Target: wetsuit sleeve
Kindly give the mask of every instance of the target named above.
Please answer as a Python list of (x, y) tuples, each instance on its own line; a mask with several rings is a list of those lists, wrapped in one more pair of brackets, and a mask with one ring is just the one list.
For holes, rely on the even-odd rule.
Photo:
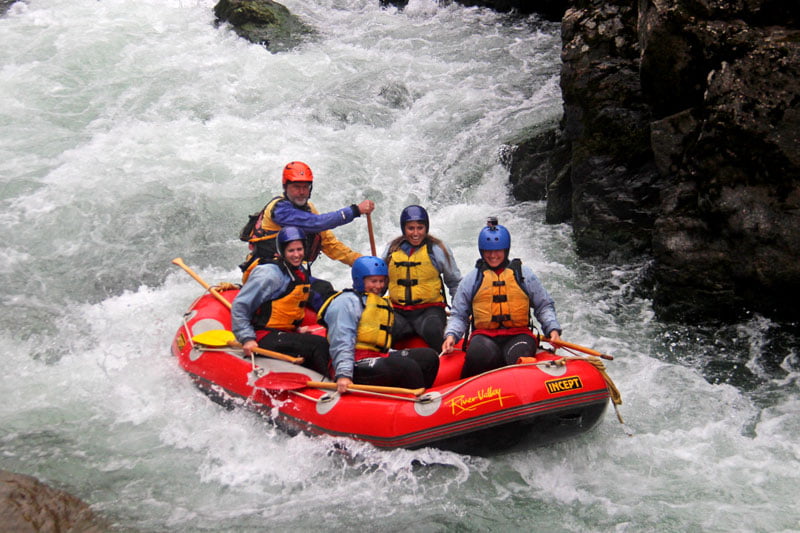
[(533, 308), (535, 317), (541, 326), (545, 335), (548, 337), (551, 331), (556, 330), (561, 334), (562, 329), (557, 319), (554, 300), (551, 297), (538, 278), (529, 267), (523, 266), (522, 271), (525, 281), (525, 289), (531, 300), (531, 307)]
[(251, 322), (254, 312), (265, 302), (270, 301), (283, 292), (290, 281), (280, 270), (277, 265), (271, 264), (258, 266), (252, 271), (247, 281), (240, 290), (233, 302), (231, 310), (232, 322), (232, 330), (238, 341), (244, 343), (257, 337)]
[(358, 324), (363, 308), (356, 293), (343, 293), (331, 302), (325, 314), (325, 320), (328, 325), (327, 336), (329, 342), (331, 359), (335, 378), (346, 377), (352, 379), (355, 359), (355, 349)]
[(322, 250), (324, 254), (330, 258), (352, 266), (353, 262), (363, 254), (354, 251), (337, 239), (331, 231), (322, 231), (320, 234)]
[(469, 319), (470, 310), (473, 296), (472, 292), (478, 272), (476, 269), (467, 274), (461, 281), (454, 297), (445, 331), (445, 336), (452, 335), (458, 341), (465, 333)]
[(290, 226), (295, 226), (300, 228), (307, 233), (320, 233), (351, 222), (355, 217), (359, 215), (355, 206), (348, 206), (335, 211), (319, 214), (313, 207), (311, 212), (300, 209), (287, 200), (278, 202), (275, 207), (272, 216), (272, 220), (281, 227)]

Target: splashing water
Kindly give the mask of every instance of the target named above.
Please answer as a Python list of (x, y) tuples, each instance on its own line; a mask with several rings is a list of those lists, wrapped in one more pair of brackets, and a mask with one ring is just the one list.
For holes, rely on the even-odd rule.
[[(0, 147), (3, 314), (0, 329), (6, 371), (0, 380), (1, 468), (33, 475), (80, 496), (122, 530), (153, 531), (329, 530), (362, 527), (383, 531), (515, 530), (580, 531), (786, 531), (800, 528), (794, 493), (800, 478), (797, 328), (757, 318), (729, 327), (707, 324), (688, 327), (659, 323), (636, 285), (649, 265), (595, 266), (576, 257), (568, 225), (545, 226), (543, 203), (513, 203), (499, 156), (505, 144), (522, 131), (549, 128), (561, 118), (559, 25), (425, 0), (412, 0), (403, 12), (365, 0), (285, 1), (286, 6), (320, 31), (316, 39), (289, 53), (272, 54), (235, 36), (226, 26), (215, 28), (211, 1), (31, 0), (14, 4), (0, 21)], [(532, 266), (556, 300), (565, 339), (616, 355), (607, 368), (623, 394), (622, 413), (635, 436), (627, 437), (611, 413), (594, 431), (568, 442), (486, 458), (463, 456), (433, 449), (382, 451), (363, 444), (326, 438), (289, 437), (246, 410), (225, 411), (194, 389), (168, 352), (182, 313), (202, 289), (169, 261), (179, 255), (208, 281), (237, 281), (245, 247), (236, 237), (247, 216), (279, 192), (280, 168), (290, 160), (305, 160), (315, 171), (314, 202), (325, 211), (370, 198), (379, 205), (372, 218), (380, 245), (399, 234), (399, 211), (411, 202), (426, 205), (432, 216), (432, 232), (451, 246), (464, 273), (476, 260), (475, 236), (489, 214), (511, 229), (513, 254)], [(353, 250), (369, 250), (366, 226), (360, 219), (335, 231)], [(314, 273), (345, 287), (350, 275), (343, 265), (321, 258)]]

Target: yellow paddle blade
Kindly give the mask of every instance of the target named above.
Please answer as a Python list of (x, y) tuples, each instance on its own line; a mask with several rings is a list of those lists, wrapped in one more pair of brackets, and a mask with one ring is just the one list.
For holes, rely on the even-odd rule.
[(192, 341), (197, 344), (201, 344), (206, 346), (221, 347), (228, 346), (229, 341), (236, 341), (235, 336), (232, 331), (224, 330), (208, 330), (210, 331), (203, 332), (193, 336)]

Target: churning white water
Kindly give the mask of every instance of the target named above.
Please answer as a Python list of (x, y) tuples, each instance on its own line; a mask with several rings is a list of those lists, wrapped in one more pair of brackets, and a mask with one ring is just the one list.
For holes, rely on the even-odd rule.
[[(647, 296), (634, 289), (648, 265), (598, 266), (575, 256), (569, 225), (544, 226), (544, 204), (512, 202), (499, 158), (504, 143), (524, 130), (547, 126), (560, 119), (559, 26), (536, 19), (515, 20), (484, 10), (412, 0), (404, 12), (379, 8), (377, 0), (284, 0), (284, 4), (319, 30), (316, 39), (289, 53), (273, 54), (213, 25), (213, 0), (28, 0), (14, 4), (0, 21), (0, 281), (4, 312), (0, 318), (3, 371), (0, 381), (0, 469), (29, 474), (77, 494), (122, 531), (372, 530), (377, 531), (799, 531), (800, 446), (798, 329), (756, 317), (735, 326), (678, 327), (655, 320)], [(598, 428), (569, 442), (485, 458), (462, 456), (433, 449), (384, 451), (350, 442), (342, 454), (331, 439), (286, 436), (252, 413), (224, 410), (193, 388), (168, 351), (183, 312), (203, 288), (169, 261), (179, 255), (209, 282), (237, 281), (246, 246), (236, 237), (247, 216), (279, 191), (280, 168), (290, 160), (305, 160), (316, 173), (313, 201), (325, 211), (370, 198), (379, 206), (373, 217), (379, 249), (397, 233), (402, 206), (417, 202), (430, 208), (433, 233), (450, 244), (464, 273), (475, 263), (477, 233), (488, 215), (496, 215), (512, 232), (512, 253), (532, 266), (556, 299), (565, 339), (616, 355), (606, 367), (622, 393), (628, 437), (610, 409)], [(364, 219), (335, 231), (341, 240), (363, 253), (370, 248)], [(346, 266), (322, 258), (314, 271), (342, 289), (350, 280)]]

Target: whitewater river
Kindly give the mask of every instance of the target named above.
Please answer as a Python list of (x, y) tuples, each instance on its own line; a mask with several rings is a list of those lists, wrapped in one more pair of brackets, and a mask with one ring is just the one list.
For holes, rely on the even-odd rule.
[[(318, 29), (317, 39), (292, 52), (274, 55), (213, 24), (213, 0), (31, 0), (13, 5), (0, 21), (0, 282), (4, 312), (0, 318), (0, 468), (32, 475), (79, 496), (120, 530), (148, 532), (354, 530), (393, 531), (764, 531), (800, 531), (800, 397), (797, 329), (756, 316), (733, 326), (680, 327), (656, 321), (646, 294), (634, 290), (647, 264), (606, 267), (578, 258), (568, 225), (544, 225), (544, 203), (514, 204), (507, 190), (508, 173), (499, 162), (504, 142), (523, 130), (550, 125), (561, 117), (559, 25), (532, 18), (513, 21), (488, 11), (411, 0), (407, 11), (380, 10), (377, 0), (284, 0), (284, 4)], [(247, 216), (279, 191), (280, 169), (290, 160), (305, 160), (316, 172), (313, 200), (325, 211), (370, 198), (379, 205), (373, 218), (379, 249), (397, 233), (402, 206), (420, 202), (432, 212), (432, 232), (450, 244), (464, 273), (475, 263), (477, 234), (487, 215), (496, 215), (512, 232), (512, 253), (533, 267), (556, 300), (565, 339), (615, 355), (606, 367), (623, 395), (622, 427), (610, 408), (596, 430), (564, 443), (489, 457), (464, 456), (432, 449), (384, 451), (354, 444), (347, 455), (336, 452), (332, 440), (285, 436), (253, 413), (223, 410), (196, 390), (168, 352), (183, 312), (203, 288), (169, 261), (178, 255), (210, 282), (237, 281), (245, 247), (236, 237)], [(335, 233), (357, 251), (370, 250), (366, 221), (360, 218)], [(346, 266), (322, 258), (314, 271), (343, 289), (350, 277)]]

